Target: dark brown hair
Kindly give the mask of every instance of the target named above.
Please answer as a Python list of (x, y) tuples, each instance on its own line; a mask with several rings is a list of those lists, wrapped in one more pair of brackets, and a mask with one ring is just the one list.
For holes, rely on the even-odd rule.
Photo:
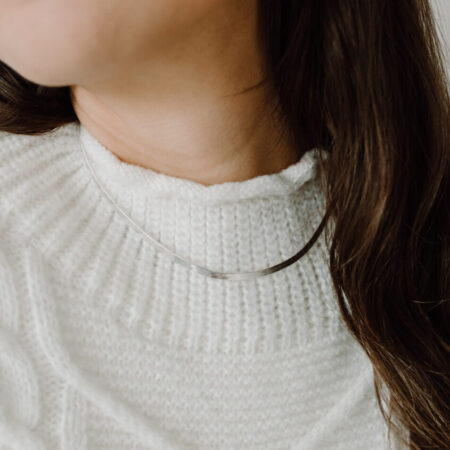
[[(326, 150), (329, 158), (319, 160), (329, 219), (333, 222), (333, 236), (326, 235), (330, 256), (329, 267), (342, 316), (348, 328), (372, 361), (378, 404), (391, 429), (402, 439), (401, 429), (409, 430), (410, 449), (450, 449), (450, 213), (449, 176), (450, 172), (449, 95), (443, 55), (431, 6), (427, 0), (259, 0), (260, 37), (267, 63), (267, 77), (262, 83), (271, 83), (279, 98), (279, 112), (299, 146), (306, 142)], [(5, 64), (0, 64), (0, 130), (21, 134), (40, 134), (78, 119), (72, 107), (69, 87), (45, 87), (30, 83)]]

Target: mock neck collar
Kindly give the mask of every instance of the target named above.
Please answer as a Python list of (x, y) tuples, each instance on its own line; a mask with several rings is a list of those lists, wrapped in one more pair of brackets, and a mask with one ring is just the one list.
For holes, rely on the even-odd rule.
[(313, 149), (305, 153), (302, 158), (279, 172), (255, 177), (243, 181), (229, 182), (207, 186), (190, 180), (159, 173), (151, 169), (124, 162), (95, 138), (83, 125), (79, 123), (80, 154), (87, 176), (94, 180), (98, 194), (108, 200), (113, 208), (122, 215), (121, 220), (129, 227), (137, 226), (135, 232), (156, 248), (161, 245), (167, 248), (157, 250), (166, 254), (170, 252), (186, 262), (199, 266), (214, 272), (253, 272), (267, 269), (290, 258), (304, 246), (317, 229), (319, 222), (315, 222), (316, 199), (309, 186), (317, 181), (317, 150)]

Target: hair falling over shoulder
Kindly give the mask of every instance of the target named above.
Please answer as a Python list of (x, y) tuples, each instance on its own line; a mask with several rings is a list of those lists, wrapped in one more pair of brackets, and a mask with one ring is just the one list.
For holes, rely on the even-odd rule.
[[(276, 111), (299, 146), (307, 142), (326, 151), (328, 158), (319, 157), (319, 165), (329, 221), (333, 223), (333, 233), (326, 236), (329, 253), (329, 267), (343, 320), (372, 362), (377, 401), (391, 431), (411, 449), (450, 449), (450, 148), (449, 91), (442, 50), (429, 0), (258, 0), (259, 35), (266, 62), (266, 77), (259, 85), (270, 82), (278, 98)], [(78, 120), (72, 107), (69, 87), (44, 87), (26, 80), (5, 64), (0, 63), (0, 130), (21, 134), (42, 134), (66, 123)]]
[[(267, 49), (267, 69), (280, 98), (279, 111), (299, 139), (304, 137), (329, 152), (329, 159), (320, 162), (328, 210), (334, 226), (332, 240), (327, 238), (330, 255), (330, 270), (344, 322), (372, 361), (378, 403), (392, 430), (412, 449), (449, 449), (450, 445), (450, 149), (449, 94), (443, 56), (430, 3), (422, 0), (351, 0), (291, 1), (261, 0), (261, 36)], [(409, 430), (409, 440), (401, 433), (402, 429)]]

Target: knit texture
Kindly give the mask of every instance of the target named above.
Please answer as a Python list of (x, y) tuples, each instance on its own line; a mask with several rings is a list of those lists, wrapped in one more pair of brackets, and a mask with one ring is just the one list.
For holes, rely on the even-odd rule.
[(29, 136), (0, 132), (0, 450), (163, 450), (167, 449), (276, 450), (362, 449), (379, 450), (402, 448), (392, 439), (388, 443), (387, 428), (376, 403), (370, 360), (343, 325), (332, 288), (324, 232), (304, 257), (281, 271), (252, 280), (226, 280), (206, 277), (170, 260), (125, 219), (98, 186), (83, 154), (83, 148), (96, 174), (117, 204), (150, 235), (188, 260), (217, 271), (249, 271), (267, 268), (292, 256), (308, 242), (324, 216), (324, 200), (318, 179), (317, 149), (310, 150), (301, 159), (280, 172), (240, 181), (206, 186), (121, 161), (76, 121), (43, 135)]

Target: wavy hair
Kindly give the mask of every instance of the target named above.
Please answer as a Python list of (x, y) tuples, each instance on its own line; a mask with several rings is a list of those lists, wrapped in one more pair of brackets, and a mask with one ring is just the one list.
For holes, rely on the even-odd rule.
[[(258, 0), (259, 35), (265, 57), (267, 77), (258, 84), (271, 83), (278, 98), (277, 111), (300, 147), (306, 141), (325, 150), (329, 157), (318, 159), (328, 216), (333, 223), (333, 233), (326, 236), (329, 253), (329, 268), (343, 321), (371, 360), (374, 371), (374, 384), (378, 404), (389, 427), (410, 449), (450, 449), (450, 193), (449, 189), (450, 159), (449, 92), (443, 54), (429, 0)], [(72, 107), (70, 87), (48, 87), (37, 85), (25, 79), (4, 63), (0, 63), (0, 130), (20, 134), (42, 134), (66, 123), (78, 120)], [(408, 429), (408, 438), (401, 433)]]

